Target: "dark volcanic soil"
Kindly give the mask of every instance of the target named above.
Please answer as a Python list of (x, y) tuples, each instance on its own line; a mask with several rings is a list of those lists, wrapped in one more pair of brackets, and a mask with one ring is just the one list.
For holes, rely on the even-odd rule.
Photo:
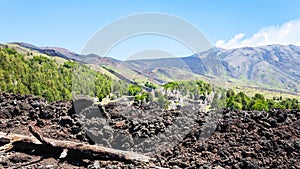
[[(200, 138), (201, 134), (201, 127), (205, 121), (206, 114), (199, 112), (195, 116), (195, 126), (187, 136), (172, 148), (164, 150), (151, 155), (155, 160), (149, 164), (137, 163), (127, 163), (120, 161), (109, 161), (105, 160), (93, 161), (86, 159), (81, 160), (67, 159), (61, 163), (56, 158), (46, 154), (42, 155), (29, 152), (20, 152), (13, 150), (6, 152), (0, 152), (0, 168), (95, 168), (99, 167), (104, 168), (148, 168), (156, 166), (171, 168), (292, 168), (300, 168), (300, 110), (274, 110), (267, 112), (260, 112), (256, 111), (250, 112), (239, 112), (224, 110), (221, 113), (223, 117), (218, 121), (215, 132), (207, 139), (203, 140)], [(43, 99), (29, 95), (23, 96), (5, 93), (0, 93), (0, 131), (27, 135), (31, 135), (28, 129), (29, 124), (33, 126), (46, 138), (50, 138), (95, 144), (91, 134), (86, 134), (88, 128), (97, 123), (97, 117), (102, 116), (108, 123), (103, 123), (124, 134), (130, 139), (119, 145), (113, 140), (105, 140), (102, 144), (109, 147), (118, 148), (124, 148), (123, 145), (135, 143), (134, 137), (152, 137), (156, 135), (167, 131), (184, 110), (170, 111), (163, 111), (149, 119), (139, 118), (137, 113), (137, 118), (132, 118), (127, 115), (125, 111), (143, 109), (143, 111), (135, 111), (140, 113), (153, 110), (155, 107), (142, 107), (137, 106), (127, 107), (121, 104), (111, 104), (104, 106), (91, 105), (88, 101), (84, 107), (74, 107), (72, 102), (64, 102), (48, 103)], [(112, 136), (116, 133), (107, 128), (107, 126), (102, 126), (100, 138), (106, 134)], [(81, 112), (80, 114), (76, 114), (74, 110)], [(90, 117), (87, 120), (82, 117)]]

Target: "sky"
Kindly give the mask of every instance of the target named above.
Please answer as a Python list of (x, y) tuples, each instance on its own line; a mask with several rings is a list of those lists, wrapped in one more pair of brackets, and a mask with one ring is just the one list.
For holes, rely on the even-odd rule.
[[(148, 12), (152, 12), (168, 14), (178, 17), (193, 25), (204, 34), (213, 46), (225, 48), (234, 48), (246, 46), (261, 46), (271, 44), (289, 44), (300, 45), (300, 12), (299, 8), (300, 4), (300, 0), (259, 0), (245, 1), (231, 0), (227, 1), (221, 0), (206, 0), (202, 1), (192, 0), (163, 0), (112, 0), (108, 1), (88, 0), (42, 0), (1, 0), (0, 3), (1, 8), (0, 43), (17, 42), (24, 42), (39, 46), (49, 46), (62, 47), (78, 53), (81, 53), (87, 42), (95, 33), (111, 23), (111, 22), (130, 15)], [(183, 47), (179, 47), (181, 44), (171, 39), (154, 35), (148, 35), (143, 37), (129, 38), (113, 48), (108, 55), (123, 59), (130, 58), (130, 56), (145, 50), (156, 49), (176, 55), (186, 55), (190, 54), (188, 50)]]

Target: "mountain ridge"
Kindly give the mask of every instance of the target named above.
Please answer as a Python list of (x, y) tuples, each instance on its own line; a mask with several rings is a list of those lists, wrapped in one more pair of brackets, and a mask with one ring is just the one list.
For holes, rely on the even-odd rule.
[(199, 76), (212, 79), (213, 78), (224, 78), (224, 81), (229, 81), (238, 80), (247, 83), (265, 85), (270, 88), (275, 88), (290, 91), (297, 93), (300, 89), (299, 85), (300, 81), (300, 47), (293, 45), (277, 45), (279, 44), (256, 47), (247, 47), (232, 49), (226, 49), (215, 47), (205, 51), (184, 57), (165, 58), (157, 59), (144, 59), (123, 61), (108, 57), (101, 57), (95, 54), (81, 55), (63, 48), (53, 47), (39, 47), (29, 44), (21, 42), (13, 42), (12, 44), (18, 45), (25, 48), (38, 51), (51, 56), (56, 56), (81, 62), (100, 65), (113, 70), (126, 77), (132, 79), (133, 74), (138, 74), (149, 79), (155, 79), (160, 82), (169, 81), (165, 79), (185, 79), (194, 78), (194, 76)]

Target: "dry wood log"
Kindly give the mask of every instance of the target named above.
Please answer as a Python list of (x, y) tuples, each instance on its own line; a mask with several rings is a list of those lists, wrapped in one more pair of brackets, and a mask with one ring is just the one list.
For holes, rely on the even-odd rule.
[(67, 150), (67, 158), (81, 159), (98, 160), (114, 160), (128, 162), (132, 162), (136, 161), (141, 162), (148, 162), (152, 160), (150, 157), (136, 153), (127, 151), (118, 150), (96, 145), (92, 145), (74, 142), (68, 141), (63, 141), (51, 139), (45, 139), (32, 128), (30, 128), (30, 132), (36, 137), (10, 133), (8, 136), (6, 133), (0, 132), (0, 145), (4, 145), (9, 144), (13, 146), (12, 150), (23, 152), (29, 152), (33, 153), (35, 152), (44, 155), (50, 155), (58, 159), (60, 157), (61, 153)]

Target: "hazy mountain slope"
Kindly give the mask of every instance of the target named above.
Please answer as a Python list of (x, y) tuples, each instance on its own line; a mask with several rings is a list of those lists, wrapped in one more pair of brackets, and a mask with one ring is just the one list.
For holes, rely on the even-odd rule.
[(82, 55), (75, 53), (63, 48), (53, 47), (38, 47), (27, 43), (19, 42), (12, 42), (14, 43), (9, 43), (12, 44), (19, 45), (19, 46), (33, 50), (45, 54), (52, 56), (56, 56), (61, 57), (67, 59), (77, 60), (80, 61), (82, 57)]
[(292, 45), (287, 46), (279, 45), (272, 45), (268, 46), (252, 48), (248, 47), (228, 50), (216, 48), (213, 48), (209, 50), (189, 57), (178, 58), (143, 60), (127, 61), (126, 64), (133, 69), (140, 70), (154, 70), (159, 68), (171, 77), (176, 75), (169, 72), (170, 69), (179, 69), (188, 71), (192, 74), (200, 75), (204, 75), (212, 77), (222, 77), (227, 79), (229, 78), (238, 79), (251, 82), (254, 84), (258, 83), (271, 88), (279, 88), (296, 92), (299, 90), (300, 74), (300, 48)]
[(70, 60), (73, 60), (86, 63), (88, 64), (107, 65), (116, 66), (121, 62), (118, 60), (113, 58), (105, 57), (101, 57), (97, 55), (93, 54), (86, 55), (78, 54), (76, 53), (63, 48), (55, 47), (38, 47), (27, 43), (19, 42), (12, 42), (14, 43), (9, 43), (9, 45), (14, 45), (14, 48), (26, 48), (32, 50), (30, 51), (35, 51), (40, 53), (43, 54), (51, 56), (55, 56), (63, 58)]
[(216, 54), (220, 59), (224, 68), (226, 69), (226, 74), (233, 78), (242, 79), (259, 82), (266, 85), (278, 87), (289, 90), (293, 90), (295, 91), (299, 90), (300, 70), (300, 48), (292, 45), (287, 46), (277, 45), (272, 45), (268, 46), (252, 48), (242, 48), (238, 49), (226, 50), (221, 53)]

